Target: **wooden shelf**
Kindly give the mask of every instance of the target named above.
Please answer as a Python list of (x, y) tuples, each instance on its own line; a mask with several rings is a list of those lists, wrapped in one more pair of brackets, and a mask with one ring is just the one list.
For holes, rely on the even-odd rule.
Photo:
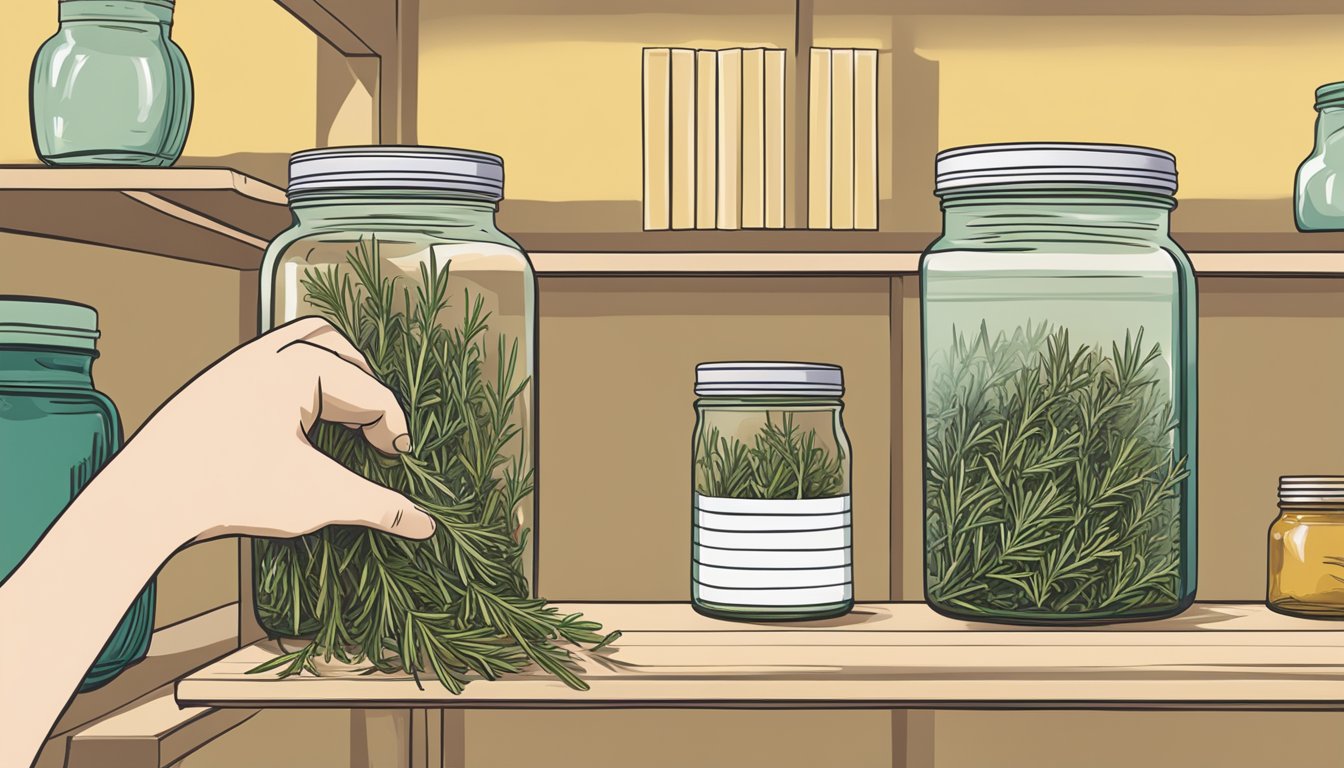
[(101, 245), (243, 270), (257, 270), (267, 242), (292, 221), (282, 189), (225, 168), (57, 168), (0, 166), (0, 231)]
[(256, 714), (256, 710), (206, 707), (178, 707), (170, 684), (133, 703), (106, 718), (71, 735), (64, 768), (96, 768), (113, 765), (123, 768), (167, 768), (199, 748), (245, 722)]
[(178, 701), (187, 706), (253, 707), (441, 707), (488, 708), (641, 707), (733, 708), (976, 707), (1252, 709), (1299, 708), (1344, 709), (1344, 628), (1337, 624), (1282, 617), (1257, 604), (1199, 604), (1179, 617), (1159, 622), (1058, 630), (967, 623), (942, 617), (922, 604), (865, 604), (839, 620), (794, 624), (750, 624), (721, 622), (697, 615), (686, 604), (577, 604), (560, 606), (561, 612), (578, 611), (625, 635), (612, 647), (579, 661), (592, 690), (577, 692), (546, 676), (532, 672), (495, 681), (473, 681), (459, 697), (428, 680), (422, 688), (410, 676), (360, 675), (354, 670), (331, 668), (322, 677), (246, 673), (279, 653), (274, 644), (259, 642), (184, 678), (177, 686)]

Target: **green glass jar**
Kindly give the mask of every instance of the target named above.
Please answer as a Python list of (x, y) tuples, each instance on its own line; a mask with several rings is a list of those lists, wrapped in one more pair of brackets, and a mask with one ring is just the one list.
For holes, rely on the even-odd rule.
[(186, 140), (193, 104), (191, 72), (183, 52), (170, 37), (175, 0), (60, 0), (60, 29), (38, 49), (31, 71), (31, 128), (37, 155), (50, 165), (169, 166), (179, 158)]
[(1344, 82), (1325, 84), (1316, 90), (1315, 108), (1318, 113), (1315, 126), (1315, 142), (1311, 153), (1299, 167), (1296, 175), (1294, 208), (1297, 228), (1301, 231), (1344, 230), (1344, 178), (1340, 178), (1344, 165), (1344, 149), (1340, 145), (1344, 138)]
[(700, 364), (696, 372), (696, 424), (693, 441), (691, 597), (694, 610), (713, 617), (738, 620), (809, 620), (843, 615), (853, 608), (851, 492), (851, 448), (841, 420), (843, 379), (839, 366), (809, 363), (725, 362)]
[(1196, 282), (1189, 260), (1168, 233), (1176, 186), (1175, 159), (1165, 152), (1137, 147), (1081, 144), (1004, 144), (948, 150), (937, 157), (937, 190), (944, 213), (944, 233), (921, 258), (924, 394), (925, 590), (928, 603), (944, 614), (965, 619), (1040, 624), (1087, 623), (1160, 618), (1177, 614), (1193, 603), (1196, 573)]
[[(295, 221), (268, 248), (261, 271), (261, 328), (266, 329), (305, 316), (323, 316), (344, 332), (367, 357), (376, 376), (396, 393), (408, 417), (413, 446), (400, 460), (381, 456), (343, 427), (320, 424), (313, 436), (316, 446), (369, 478), (403, 492), (422, 505), (513, 538), (517, 549), (497, 556), (509, 562), (509, 578), (497, 587), (511, 596), (527, 597), (533, 561), (526, 554), (527, 530), (534, 526), (536, 288), (534, 270), (522, 248), (495, 226), (495, 214), (503, 193), (503, 161), (489, 153), (436, 147), (370, 146), (310, 150), (292, 155), (288, 192)], [(352, 577), (383, 539), (407, 574), (398, 595), (416, 595), (415, 609), (436, 615), (461, 608), (419, 579), (436, 578), (457, 545), (448, 525), (440, 525), (430, 542), (411, 543), (353, 528), (334, 527), (294, 541), (258, 540), (255, 544), (256, 610), (260, 624), (274, 637), (310, 638), (323, 630), (323, 587), (316, 575), (324, 553), (349, 564)], [(369, 636), (368, 585), (351, 578), (340, 582), (338, 604), (346, 607), (341, 629), (355, 637)], [(287, 580), (295, 573), (311, 574), (313, 579)]]
[[(0, 296), (0, 487), (6, 497), (0, 507), (0, 576), (8, 578), (71, 501), (121, 446), (121, 425), (113, 402), (94, 389), (90, 371), (96, 355), (97, 315), (86, 305), (29, 297)], [(96, 688), (116, 676), (122, 669), (146, 656), (153, 628), (154, 588), (152, 580), (136, 599), (84, 679), (81, 690)]]

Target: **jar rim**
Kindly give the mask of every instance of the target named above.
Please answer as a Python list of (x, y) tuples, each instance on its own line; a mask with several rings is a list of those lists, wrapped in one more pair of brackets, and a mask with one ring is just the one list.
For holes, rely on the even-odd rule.
[(294, 153), (290, 158), (288, 191), (291, 196), (317, 192), (387, 191), (391, 190), (473, 195), (496, 202), (503, 198), (504, 164), (500, 156), (479, 150), (417, 145), (361, 145), (310, 149)]
[(1319, 110), (1323, 108), (1344, 105), (1344, 81), (1339, 81), (1325, 84), (1318, 87), (1315, 92), (1315, 109)]
[(1303, 475), (1301, 476), (1284, 476), (1279, 479), (1278, 495), (1280, 506), (1315, 505), (1336, 506), (1338, 511), (1344, 512), (1344, 475)]
[(701, 363), (696, 366), (695, 394), (703, 396), (751, 397), (756, 396), (806, 396), (839, 397), (844, 394), (843, 371), (840, 366), (826, 363), (766, 361), (722, 361)]
[(1173, 196), (1177, 188), (1176, 158), (1164, 150), (1134, 145), (1069, 142), (1014, 142), (963, 146), (940, 151), (935, 157), (935, 195), (951, 193), (1014, 184), (1099, 185)]
[(14, 295), (0, 295), (0, 346), (51, 347), (80, 351), (94, 351), (99, 335), (96, 310), (87, 305), (71, 301), (32, 296)]

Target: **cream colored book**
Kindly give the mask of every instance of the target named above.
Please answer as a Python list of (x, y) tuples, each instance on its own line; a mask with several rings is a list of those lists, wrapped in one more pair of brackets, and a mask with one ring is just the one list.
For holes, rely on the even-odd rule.
[(717, 202), (716, 225), (718, 229), (741, 229), (741, 198), (742, 95), (742, 78), (743, 50), (738, 48), (717, 51), (717, 177), (716, 194)]
[(833, 49), (831, 57), (832, 106), (831, 113), (831, 217), (830, 228), (840, 230), (854, 228), (854, 51), (850, 49)]
[(670, 178), (670, 98), (671, 94), (670, 51), (665, 48), (645, 48), (643, 62), (643, 174), (644, 230), (665, 230), (669, 228), (670, 204), (669, 188)]
[(854, 56), (854, 228), (869, 230), (878, 229), (878, 154), (877, 131), (878, 77), (878, 52), (874, 50), (856, 50)]
[(831, 49), (813, 48), (810, 55), (808, 162), (808, 228), (827, 229), (831, 228), (832, 136), (832, 86)]
[(716, 227), (717, 139), (717, 52), (702, 50), (696, 52), (696, 101), (695, 226), (699, 229), (712, 229)]
[(740, 224), (742, 228), (764, 228), (765, 185), (765, 49), (755, 48), (742, 51), (741, 104), (741, 219)]
[(696, 131), (696, 51), (688, 49), (672, 49), (670, 53), (671, 67), (671, 112), (670, 151), (671, 181), (670, 188), (670, 220), (672, 229), (693, 229), (696, 224), (696, 159), (695, 155)]
[(765, 50), (764, 60), (765, 78), (764, 97), (765, 117), (764, 130), (765, 182), (764, 186), (765, 208), (765, 228), (783, 228), (785, 224), (786, 185), (785, 172), (785, 73), (786, 51), (777, 49)]

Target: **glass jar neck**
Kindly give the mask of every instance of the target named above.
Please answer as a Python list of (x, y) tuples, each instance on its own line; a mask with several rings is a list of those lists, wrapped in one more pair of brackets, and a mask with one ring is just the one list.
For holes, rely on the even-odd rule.
[(1316, 146), (1318, 150), (1323, 149), (1325, 141), (1330, 137), (1344, 129), (1344, 103), (1339, 103), (1334, 105), (1319, 107), (1316, 125)]
[(356, 229), (367, 227), (396, 230), (435, 231), (471, 230), (498, 235), (495, 220), (498, 204), (491, 199), (418, 191), (374, 190), (364, 191), (344, 190), (337, 194), (327, 192), (296, 195), (291, 198), (290, 204), (298, 223), (309, 228)]
[(943, 194), (942, 201), (944, 216), (944, 239), (971, 243), (1054, 242), (1078, 242), (1079, 238), (1124, 245), (1136, 245), (1168, 240), (1170, 212), (1175, 205), (1173, 198), (1162, 194), (1104, 186), (1051, 188), (1028, 185), (1005, 185), (992, 189), (981, 188)]
[(171, 25), (173, 16), (173, 4), (164, 0), (61, 0), (59, 7), (59, 18), (62, 23), (71, 22), (85, 22), (114, 21), (122, 23), (133, 23), (160, 25)]
[(0, 346), (0, 385), (53, 388), (92, 389), (91, 367), (98, 353), (90, 351), (80, 351), (49, 347)]

